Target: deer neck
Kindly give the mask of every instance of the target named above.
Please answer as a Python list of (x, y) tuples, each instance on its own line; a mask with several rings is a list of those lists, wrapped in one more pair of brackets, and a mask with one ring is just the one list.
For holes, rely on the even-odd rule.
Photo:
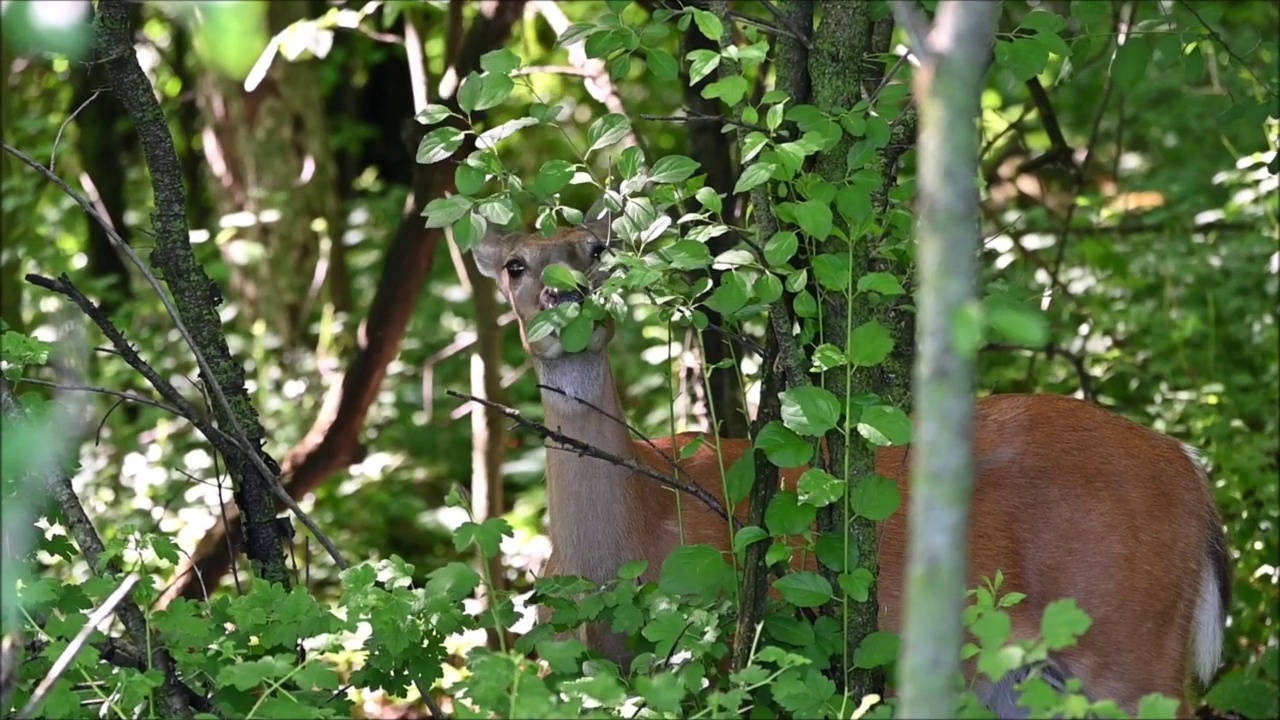
[[(600, 583), (614, 578), (621, 563), (642, 557), (633, 546), (642, 536), (644, 519), (638, 496), (638, 483), (629, 469), (613, 463), (555, 447), (555, 442), (550, 440), (546, 454), (548, 521), (557, 574), (585, 576)], [(561, 391), (541, 390), (546, 427), (619, 458), (635, 461), (636, 453), (606, 353), (579, 352), (535, 364), (541, 384)]]

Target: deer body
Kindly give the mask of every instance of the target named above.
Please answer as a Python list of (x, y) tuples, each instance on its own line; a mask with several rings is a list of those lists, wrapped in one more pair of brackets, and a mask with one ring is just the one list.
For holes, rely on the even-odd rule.
[[(995, 395), (978, 400), (974, 425), (975, 483), (968, 536), (970, 586), (1002, 571), (1005, 591), (1026, 593), (1024, 602), (1009, 608), (1014, 638), (1038, 635), (1041, 616), (1050, 601), (1072, 597), (1094, 622), (1076, 646), (1054, 656), (1048, 677), (1077, 677), (1089, 697), (1112, 698), (1132, 712), (1141, 697), (1153, 691), (1184, 699), (1188, 664), (1206, 684), (1218, 666), (1230, 593), (1230, 565), (1220, 520), (1205, 474), (1191, 448), (1091, 404), (1067, 397), (1046, 395)], [(732, 538), (726, 522), (694, 498), (684, 497), (677, 507), (675, 494), (650, 478), (606, 461), (548, 448), (546, 464), (549, 532), (553, 548), (546, 574), (583, 576), (599, 583), (611, 581), (624, 561), (648, 560), (644, 581), (655, 579), (663, 560), (677, 545), (705, 543), (729, 552)], [(590, 276), (601, 247), (597, 234), (579, 230), (548, 239), (515, 235), (488, 238), (475, 252), (480, 269), (498, 282), (514, 309), (541, 383), (559, 391), (542, 390), (546, 426), (600, 449), (671, 475), (671, 458), (694, 434), (655, 440), (656, 448), (631, 438), (624, 415), (605, 350), (613, 328), (599, 326), (587, 350), (566, 354), (553, 336), (530, 344), (524, 329), (535, 313), (565, 300), (541, 285), (541, 269), (551, 262), (564, 262)], [(876, 452), (876, 472), (898, 482), (903, 507), (880, 526), (878, 591), (880, 627), (893, 632), (900, 630), (911, 448), (889, 447)], [(679, 466), (677, 477), (724, 501), (716, 442), (726, 468), (751, 447), (749, 441), (706, 437), (707, 442)], [(623, 638), (602, 627), (587, 627), (584, 640), (589, 647), (625, 667), (631, 658)], [(1025, 717), (1008, 682), (997, 687), (976, 683), (981, 700), (1001, 717)], [(783, 485), (792, 488), (801, 468), (783, 472)], [(733, 510), (745, 521), (745, 502)]]

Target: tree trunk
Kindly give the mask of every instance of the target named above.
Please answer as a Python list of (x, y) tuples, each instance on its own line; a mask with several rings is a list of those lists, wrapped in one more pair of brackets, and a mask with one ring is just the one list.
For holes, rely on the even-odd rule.
[[(973, 480), (972, 440), (975, 341), (972, 348), (957, 348), (954, 316), (977, 303), (979, 237), (977, 177), (980, 139), (977, 126), (984, 69), (1000, 9), (999, 3), (946, 0), (938, 5), (935, 28), (923, 38), (924, 46), (912, 48), (922, 62), (913, 79), (920, 118), (918, 254), (920, 275), (920, 355), (915, 371), (915, 391), (919, 404), (911, 482), (908, 558), (903, 614), (903, 641), (897, 686), (902, 717), (942, 717), (956, 713), (967, 569), (967, 523)], [(893, 8), (913, 37), (927, 32), (927, 23), (910, 4)]]

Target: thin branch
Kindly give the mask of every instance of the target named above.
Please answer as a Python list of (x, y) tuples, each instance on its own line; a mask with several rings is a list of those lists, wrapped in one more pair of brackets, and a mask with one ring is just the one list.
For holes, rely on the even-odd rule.
[(1061, 357), (1071, 364), (1076, 373), (1081, 392), (1085, 399), (1092, 401), (1096, 398), (1093, 389), (1093, 378), (1086, 366), (1086, 360), (1084, 355), (1070, 351), (1054, 343), (1050, 343), (1042, 347), (1034, 347), (992, 342), (986, 344), (982, 347), (983, 351), (1044, 353), (1049, 361), (1057, 357)]
[(122, 400), (149, 406), (168, 412), (178, 417), (188, 419), (177, 408), (134, 394), (93, 386), (65, 384), (23, 377), (16, 380), (17, 384), (27, 383), (65, 391), (84, 392), (109, 396), (118, 398)]
[(631, 425), (624, 419), (609, 413), (590, 401), (572, 395), (559, 388), (539, 383), (535, 386), (541, 390), (556, 393), (579, 404), (583, 405), (613, 422), (624, 427), (630, 432), (640, 438), (660, 456), (664, 457), (675, 471), (679, 471), (675, 462), (665, 456), (652, 439)]
[(1238, 63), (1262, 89), (1274, 98), (1278, 98), (1276, 90), (1262, 81), (1242, 57), (1237, 54), (1225, 40), (1193, 7), (1187, 0), (1180, 0), (1180, 4), (1202, 25), (1208, 34), (1234, 61)]
[(49, 167), (51, 172), (54, 170), (56, 162), (56, 155), (63, 133), (68, 125), (89, 105), (101, 94), (102, 89), (97, 89), (66, 118), (60, 126), (56, 134), (51, 152)]
[[(204, 414), (200, 413), (163, 377), (141, 358), (111, 321), (64, 275), (55, 280), (32, 274), (25, 277), (28, 282), (66, 297), (74, 303), (93, 321), (112, 343), (125, 361), (138, 372), (167, 400), (177, 409), (177, 413), (194, 424), (214, 447), (226, 457), (249, 455), (262, 463), (261, 459), (245, 445), (243, 432), (238, 437), (227, 434), (211, 422)], [(268, 472), (263, 462), (263, 475), (272, 491), (298, 518), (316, 538), (341, 570), (350, 566), (332, 541), (280, 485), (276, 476)], [(206, 387), (217, 388), (216, 383), (209, 382)]]
[(706, 115), (692, 111), (686, 111), (685, 115), (660, 115), (640, 114), (641, 119), (656, 121), (694, 123), (700, 122), (715, 123), (722, 123), (747, 129), (756, 130), (767, 133), (774, 132), (765, 127), (748, 123), (732, 118), (720, 115)]
[(807, 32), (802, 28), (797, 27), (792, 23), (790, 18), (779, 9), (774, 3), (769, 0), (761, 0), (762, 5), (772, 14), (777, 21), (788, 29), (788, 37), (794, 40), (807, 50), (812, 50), (813, 46)]
[(719, 516), (732, 524), (734, 533), (741, 528), (737, 519), (728, 514), (723, 506), (705, 490), (695, 485), (687, 484), (628, 458), (624, 458), (602, 450), (578, 439), (570, 437), (526, 417), (511, 407), (447, 389), (446, 394), (465, 401), (474, 402), (498, 411), (521, 427), (534, 431), (544, 438), (558, 443), (559, 447), (547, 446), (549, 450), (575, 451), (580, 455), (596, 458), (630, 470), (655, 480), (667, 488), (686, 493), (698, 499)]
[[(349, 565), (335, 546), (279, 484), (278, 474), (269, 469), (258, 452), (250, 448), (246, 435), (213, 373), (168, 295), (161, 287), (157, 278), (131, 247), (122, 239), (109, 222), (83, 197), (71, 188), (59, 177), (25, 154), (0, 140), (0, 148), (22, 161), (60, 189), (75, 201), (90, 217), (101, 225), (112, 244), (129, 258), (161, 300), (180, 334), (190, 348), (211, 393), (230, 420), (240, 449), (271, 487), (271, 491), (289, 508), (317, 539), (340, 569), (346, 569)], [(183, 398), (181, 404), (173, 399), (182, 397), (175, 390), (168, 395), (155, 384), (157, 380), (172, 389), (171, 385), (152, 370), (148, 379), (159, 392), (178, 408), (190, 407)], [(122, 354), (129, 353), (137, 356), (117, 330), (118, 342), (112, 342)], [(101, 319), (111, 324), (84, 295), (80, 295)], [(46, 280), (44, 287), (71, 297), (54, 285), (52, 280)], [(182, 414), (195, 423), (195, 410)], [(80, 294), (64, 275), (63, 284)], [(202, 431), (212, 443), (212, 433)]]
[(115, 591), (111, 593), (97, 610), (90, 614), (86, 622), (52, 665), (16, 718), (24, 720), (33, 716), (43, 703), (48, 693), (86, 644), (90, 635), (105, 621), (114, 614), (117, 606), (123, 601), (140, 578), (136, 573), (130, 573)]
[(784, 36), (793, 40), (803, 45), (808, 49), (812, 49), (811, 43), (807, 38), (793, 30), (769, 24), (735, 11), (731, 11), (729, 14), (733, 19), (743, 24), (761, 29), (767, 33), (777, 36)]

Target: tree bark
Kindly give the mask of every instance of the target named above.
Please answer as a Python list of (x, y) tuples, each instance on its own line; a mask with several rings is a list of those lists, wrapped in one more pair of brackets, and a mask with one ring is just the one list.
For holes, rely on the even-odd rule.
[(246, 451), (226, 458), (236, 506), (249, 520), (245, 528), (246, 549), (257, 577), (288, 587), (291, 581), (284, 562), (283, 542), (275, 518), (275, 506), (271, 485), (275, 478), (262, 476), (247, 452), (255, 452), (269, 470), (279, 472), (274, 460), (261, 449), (266, 436), (244, 385), (244, 368), (231, 355), (222, 330), (217, 308), (222, 299), (220, 290), (197, 261), (190, 245), (182, 171), (168, 127), (151, 85), (138, 63), (129, 22), (129, 3), (125, 0), (106, 0), (99, 5), (96, 23), (97, 49), (113, 91), (132, 120), (141, 143), (151, 179), (156, 209), (153, 218), (156, 246), (149, 259), (170, 290), (180, 317), (197, 346), (192, 349), (204, 358), (213, 376), (200, 375), (203, 381), (217, 386), (229, 407), (214, 401), (212, 410), (219, 426), (227, 431), (242, 430)]
[[(944, 717), (956, 713), (967, 572), (967, 524), (973, 481), (972, 437), (975, 348), (957, 347), (954, 317), (977, 303), (979, 237), (977, 176), (980, 139), (977, 125), (983, 77), (1000, 8), (999, 3), (945, 0), (938, 5), (935, 25), (915, 52), (922, 62), (914, 77), (914, 92), (920, 113), (918, 235), (920, 353), (915, 369), (915, 394), (919, 401), (911, 483), (911, 496), (901, 655), (897, 683), (901, 717)], [(928, 28), (913, 2), (895, 2), (894, 11), (903, 26)]]

